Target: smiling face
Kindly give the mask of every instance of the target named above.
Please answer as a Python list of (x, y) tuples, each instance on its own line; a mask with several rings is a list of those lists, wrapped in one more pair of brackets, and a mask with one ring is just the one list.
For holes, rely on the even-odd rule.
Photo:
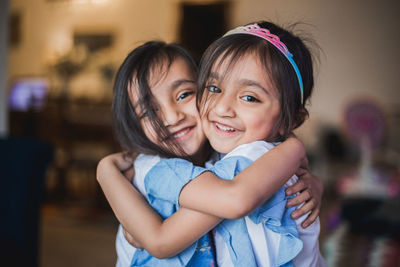
[(211, 73), (206, 83), (206, 90), (209, 90), (202, 99), (206, 99), (206, 104), (202, 103), (202, 122), (204, 132), (213, 148), (217, 151), (223, 153), (227, 153), (231, 151), (239, 145), (259, 140), (267, 140), (277, 134), (273, 129), (280, 112), (280, 108), (279, 93), (273, 85), (265, 69), (261, 64), (258, 58), (252, 53), (247, 53), (233, 64), (229, 64), (229, 57), (221, 64), (217, 61), (211, 69)]
[[(169, 67), (165, 64), (159, 68), (154, 68), (150, 74), (149, 81), (150, 90), (157, 104), (156, 112), (169, 133), (169, 139), (179, 145), (186, 154), (195, 157), (200, 157), (205, 143), (205, 137), (203, 133), (198, 112), (196, 108), (195, 96), (196, 86), (195, 81), (196, 77), (182, 58), (176, 58)], [(168, 149), (167, 142), (163, 141), (159, 136), (159, 131), (155, 130), (149, 116), (147, 110), (141, 110), (137, 97), (137, 86), (133, 83), (130, 93), (131, 102), (139, 118), (143, 130), (148, 139), (158, 145)]]

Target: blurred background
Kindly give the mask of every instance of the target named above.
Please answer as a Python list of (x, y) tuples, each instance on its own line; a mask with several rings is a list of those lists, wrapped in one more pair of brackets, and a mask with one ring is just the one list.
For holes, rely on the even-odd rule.
[(121, 150), (112, 134), (110, 112), (113, 80), (116, 70), (129, 51), (144, 42), (153, 39), (179, 42), (189, 49), (198, 60), (208, 45), (230, 28), (257, 20), (270, 20), (284, 26), (299, 22), (298, 33), (312, 37), (321, 47), (310, 47), (319, 58), (315, 70), (316, 84), (310, 107), (310, 119), (296, 132), (306, 145), (312, 172), (321, 178), (325, 187), (321, 215), (321, 229), (320, 246), (328, 266), (400, 266), (400, 100), (399, 96), (400, 72), (400, 30), (400, 4), (395, 0), (300, 0), (230, 0), (223, 1), (177, 0), (1, 0), (0, 5), (0, 157), (2, 221), (0, 232), (0, 249), (3, 260), (2, 266), (40, 266), (44, 267), (83, 266), (114, 266), (116, 259), (114, 241), (118, 223), (114, 217), (95, 179), (96, 164), (104, 155)]

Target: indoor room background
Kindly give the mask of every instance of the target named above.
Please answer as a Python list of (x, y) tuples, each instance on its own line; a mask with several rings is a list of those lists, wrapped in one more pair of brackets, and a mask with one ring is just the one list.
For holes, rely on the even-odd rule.
[(242, 24), (259, 20), (270, 20), (284, 26), (296, 23), (298, 32), (314, 39), (320, 47), (310, 47), (315, 53), (315, 86), (309, 109), (311, 118), (295, 132), (306, 146), (311, 171), (322, 179), (325, 188), (321, 213), (321, 228), (320, 247), (328, 266), (400, 266), (400, 104), (400, 29), (400, 4), (395, 0), (227, 0), (223, 1), (203, 0), (4, 0), (0, 5), (0, 115), (2, 203), (10, 220), (3, 221), (0, 246), (13, 264), (4, 266), (40, 266), (44, 267), (83, 266), (114, 266), (116, 258), (114, 244), (118, 224), (95, 179), (95, 170), (98, 161), (107, 154), (120, 151), (120, 147), (114, 138), (110, 113), (113, 81), (117, 68), (130, 50), (148, 40), (156, 39), (183, 44), (199, 60), (204, 49), (227, 30)]

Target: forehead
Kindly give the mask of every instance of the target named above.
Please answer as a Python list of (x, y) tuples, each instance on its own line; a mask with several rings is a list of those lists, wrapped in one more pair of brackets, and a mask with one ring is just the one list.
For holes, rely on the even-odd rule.
[(214, 62), (211, 67), (210, 73), (220, 73), (224, 74), (223, 76), (227, 75), (233, 71), (240, 70), (240, 69), (245, 71), (242, 64), (246, 64), (250, 63), (255, 66), (259, 68), (263, 68), (261, 61), (255, 52), (251, 50), (245, 51), (231, 51), (225, 52), (218, 56)]
[(154, 91), (162, 88), (168, 86), (173, 86), (173, 83), (177, 81), (183, 81), (187, 80), (193, 81), (196, 79), (196, 75), (192, 69), (189, 65), (187, 61), (179, 57), (170, 62), (165, 60), (160, 64), (153, 66), (150, 70), (148, 81), (150, 89), (154, 94)]
[(151, 95), (157, 100), (158, 98), (170, 93), (183, 84), (190, 83), (195, 83), (196, 75), (186, 60), (180, 57), (170, 61), (166, 59), (150, 67), (149, 70), (148, 77), (144, 80), (139, 81), (137, 76), (134, 73), (128, 89), (131, 101), (134, 105), (141, 104), (137, 101), (149, 100), (148, 96)]
[(212, 66), (210, 72), (210, 78), (217, 78), (221, 80), (228, 78), (236, 78), (238, 73), (246, 75), (251, 75), (256, 69), (258, 73), (264, 76), (268, 76), (265, 68), (255, 53), (251, 52), (248, 52), (243, 54), (237, 55), (238, 54), (221, 55), (218, 57)]
[(257, 85), (259, 88), (263, 88), (266, 91), (276, 96), (279, 94), (274, 82), (271, 78), (270, 70), (259, 57), (258, 53), (252, 52), (249, 51), (238, 56), (233, 54), (224, 57), (224, 55), (220, 56), (212, 67), (210, 72), (209, 79), (217, 80), (221, 84), (225, 83), (228, 87), (225, 89), (231, 88), (230, 86), (233, 82), (235, 88)]

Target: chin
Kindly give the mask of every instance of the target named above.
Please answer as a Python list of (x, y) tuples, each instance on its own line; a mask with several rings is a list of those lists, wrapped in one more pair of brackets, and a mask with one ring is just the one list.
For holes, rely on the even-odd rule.
[(195, 155), (200, 150), (199, 148), (187, 147), (183, 147), (183, 150), (186, 154), (192, 156), (190, 155)]
[(211, 144), (211, 147), (217, 152), (221, 153), (226, 154), (233, 150), (233, 149), (228, 148), (225, 146), (219, 145), (221, 144), (215, 145)]

